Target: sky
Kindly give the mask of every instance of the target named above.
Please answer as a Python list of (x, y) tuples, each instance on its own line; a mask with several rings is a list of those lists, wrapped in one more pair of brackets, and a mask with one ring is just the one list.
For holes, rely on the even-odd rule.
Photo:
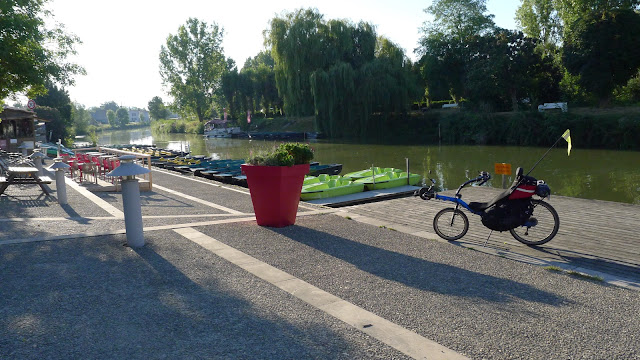
[[(191, 16), (210, 24), (214, 22), (224, 29), (223, 45), (225, 56), (234, 60), (240, 69), (247, 58), (254, 56), (264, 48), (262, 32), (269, 27), (269, 21), (276, 16), (302, 8), (316, 8), (327, 19), (346, 19), (354, 22), (365, 21), (375, 25), (378, 35), (383, 35), (404, 49), (407, 56), (413, 60), (417, 59), (413, 52), (421, 36), (420, 27), (430, 18), (423, 10), (431, 4), (431, 0), (274, 0), (270, 1), (174, 0), (122, 0), (100, 1), (76, 0), (50, 0), (47, 7), (53, 14), (55, 21), (64, 25), (67, 32), (77, 35), (83, 43), (76, 46), (78, 54), (70, 60), (84, 67), (88, 75), (75, 77), (75, 86), (66, 88), (72, 100), (87, 107), (99, 106), (107, 101), (114, 101), (121, 106), (144, 108), (154, 96), (159, 96), (167, 103), (170, 99), (162, 85), (159, 73), (159, 52), (169, 34), (176, 34), (178, 29)], [(515, 29), (514, 16), (520, 0), (487, 0), (488, 12), (495, 15), (494, 21), (498, 26), (509, 29)]]

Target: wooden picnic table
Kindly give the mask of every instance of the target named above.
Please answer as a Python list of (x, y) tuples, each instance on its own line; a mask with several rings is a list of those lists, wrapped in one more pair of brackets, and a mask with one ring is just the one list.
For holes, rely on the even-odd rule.
[(7, 189), (9, 185), (22, 184), (30, 184), (39, 185), (45, 194), (49, 195), (49, 191), (45, 184), (49, 184), (53, 181), (48, 177), (38, 175), (38, 169), (34, 167), (17, 166), (13, 167), (8, 167), (6, 172), (8, 177), (0, 177), (0, 196)]

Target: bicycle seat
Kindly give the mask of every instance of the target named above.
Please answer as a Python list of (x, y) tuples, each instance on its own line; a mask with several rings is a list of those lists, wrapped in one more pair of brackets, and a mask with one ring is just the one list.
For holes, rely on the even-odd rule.
[(492, 200), (488, 202), (471, 202), (468, 204), (469, 208), (476, 212), (480, 212), (485, 210), (489, 208), (497, 203), (502, 200), (508, 198), (518, 185), (523, 176), (523, 170), (520, 166), (516, 170), (516, 176), (514, 181), (512, 185), (508, 188), (499, 194)]
[(469, 208), (476, 212), (480, 212), (486, 210), (500, 201), (507, 198), (513, 191), (513, 187), (512, 187), (505, 190), (499, 194), (492, 200), (488, 202), (471, 202), (468, 204)]

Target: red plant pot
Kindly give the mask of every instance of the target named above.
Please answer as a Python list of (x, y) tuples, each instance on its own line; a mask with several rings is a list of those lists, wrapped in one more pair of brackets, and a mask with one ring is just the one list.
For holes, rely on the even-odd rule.
[(277, 227), (284, 227), (294, 225), (300, 198), (301, 190), (305, 175), (309, 173), (310, 164), (295, 165), (290, 167), (284, 166), (262, 166), (243, 164), (241, 166), (242, 172), (246, 175), (256, 218), (258, 225), (262, 226)]

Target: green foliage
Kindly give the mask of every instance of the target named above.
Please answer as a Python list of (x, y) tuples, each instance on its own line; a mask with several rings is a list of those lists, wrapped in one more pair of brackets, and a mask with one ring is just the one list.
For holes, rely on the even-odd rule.
[(195, 114), (201, 122), (211, 115), (215, 103), (222, 95), (221, 87), (223, 74), (227, 71), (227, 63), (224, 56), (222, 47), (223, 31), (215, 22), (209, 25), (194, 18), (189, 18), (185, 25), (180, 26), (176, 35), (169, 35), (166, 44), (161, 47), (160, 56), (160, 74), (164, 85), (169, 86), (169, 93), (174, 99), (174, 106), (179, 112)]
[(479, 36), (489, 32), (494, 28), (493, 15), (487, 15), (486, 0), (435, 0), (425, 11), (434, 17), (434, 21), (425, 23), (423, 29), (424, 34), (420, 41), (420, 46), (417, 50), (422, 57), (421, 62), (423, 75), (427, 82), (427, 94), (431, 100), (444, 100), (448, 94), (456, 103), (462, 98), (468, 98), (469, 92), (465, 85), (468, 73), (471, 67), (469, 62), (475, 55), (474, 49), (469, 46)]
[[(49, 111), (43, 111), (43, 118), (52, 121), (47, 124), (47, 131), (53, 131), (51, 136), (54, 143), (58, 139), (65, 139), (69, 137), (73, 122), (72, 117), (72, 105), (67, 91), (47, 82), (45, 86), (46, 93), (35, 98), (36, 103), (40, 106), (56, 109), (57, 113), (53, 114)], [(44, 117), (44, 116), (53, 116), (51, 117)]]
[(315, 10), (299, 10), (272, 20), (269, 39), (275, 64), (276, 85), (283, 98), (285, 112), (290, 116), (303, 116), (315, 114), (315, 129), (331, 137), (365, 136), (376, 124), (369, 121), (372, 113), (401, 113), (406, 111), (413, 97), (418, 98), (422, 96), (418, 88), (416, 78), (402, 50), (388, 39), (377, 37), (373, 26), (363, 22), (356, 24), (343, 20), (326, 20)]
[(127, 109), (123, 108), (119, 108), (115, 113), (116, 117), (116, 126), (119, 128), (124, 128), (129, 122), (129, 113)]
[(109, 124), (112, 128), (114, 128), (118, 127), (118, 124), (116, 114), (114, 110), (109, 109), (106, 113), (106, 116), (108, 120)]
[(67, 57), (76, 54), (74, 46), (82, 42), (77, 36), (64, 33), (62, 24), (51, 27), (45, 20), (50, 14), (45, 8), (46, 0), (3, 0), (0, 4), (0, 100), (20, 92), (26, 91), (28, 96), (32, 97), (46, 93), (47, 83), (57, 83), (63, 86), (74, 84), (73, 76), (79, 74), (85, 74), (84, 69), (78, 65), (66, 61)]
[(93, 130), (89, 132), (89, 136), (92, 146), (97, 146), (99, 138), (94, 130)]
[(328, 32), (327, 25), (323, 20), (323, 16), (315, 10), (307, 9), (301, 9), (295, 12), (289, 13), (282, 17), (277, 17), (271, 20), (270, 27), (266, 35), (266, 43), (270, 46), (274, 62), (275, 79), (278, 90), (283, 99), (285, 113), (290, 116), (308, 116), (314, 114), (314, 104), (310, 84), (310, 76), (312, 72), (325, 67), (326, 57), (334, 52), (329, 50), (329, 39), (324, 35)]
[(525, 34), (529, 37), (539, 40), (539, 52), (544, 55), (550, 55), (555, 53), (561, 41), (563, 25), (557, 10), (554, 4), (555, 0), (522, 0), (520, 7), (516, 10), (516, 22)]
[(149, 114), (151, 118), (155, 120), (166, 119), (168, 115), (168, 111), (165, 106), (161, 98), (155, 95), (148, 103)]
[(151, 128), (153, 132), (158, 133), (181, 133), (204, 134), (204, 124), (196, 120), (157, 120), (151, 123)]
[(101, 108), (108, 111), (109, 110), (111, 110), (115, 112), (119, 109), (119, 107), (115, 101), (109, 101), (104, 103), (99, 107)]
[[(223, 76), (222, 85), (227, 112), (230, 119), (235, 121), (238, 125), (246, 129), (248, 125), (245, 120), (249, 110), (254, 115), (262, 114), (262, 116), (273, 116), (277, 109), (282, 107), (282, 99), (278, 94), (275, 78), (274, 61), (270, 53), (271, 52), (263, 51), (253, 58), (248, 58), (239, 73), (234, 63), (229, 72)], [(219, 113), (223, 113), (222, 108)]]
[[(572, 141), (574, 148), (601, 148), (625, 150), (640, 150), (640, 113), (632, 108), (627, 110), (611, 111), (596, 113), (593, 109), (586, 111), (563, 113), (518, 112), (514, 113), (484, 113), (454, 112), (427, 114), (409, 120), (411, 130), (421, 136), (413, 136), (408, 132), (404, 139), (405, 142), (434, 143), (457, 145), (494, 145), (537, 146), (544, 147), (552, 145), (567, 128), (571, 130)], [(400, 134), (408, 130), (388, 128), (387, 132), (389, 136)], [(441, 139), (437, 137), (439, 131)]]
[(431, 5), (424, 11), (434, 17), (433, 23), (425, 23), (424, 30), (428, 37), (448, 38), (458, 43), (463, 42), (472, 37), (478, 35), (493, 28), (494, 24), (493, 20), (494, 16), (486, 13), (486, 0), (433, 0)]
[(629, 80), (626, 86), (620, 88), (615, 91), (614, 94), (616, 98), (616, 102), (627, 105), (632, 104), (640, 105), (640, 71), (636, 76)]
[(72, 103), (72, 118), (74, 131), (76, 135), (84, 135), (88, 134), (89, 130), (89, 125), (91, 118), (89, 113), (83, 105), (76, 103)]
[(609, 105), (613, 90), (618, 86), (624, 85), (637, 73), (640, 66), (640, 40), (636, 34), (640, 33), (640, 15), (632, 10), (615, 10), (602, 13), (592, 13), (588, 16), (580, 19), (573, 23), (571, 32), (565, 32), (563, 59), (563, 63), (572, 75), (579, 76), (578, 83), (588, 91), (594, 94), (600, 101), (600, 105)]
[(309, 163), (313, 158), (313, 152), (308, 144), (294, 143), (282, 143), (276, 148), (275, 148), (270, 152), (261, 153), (257, 155), (253, 156), (248, 159), (247, 163), (252, 165), (269, 166), (291, 166)]

